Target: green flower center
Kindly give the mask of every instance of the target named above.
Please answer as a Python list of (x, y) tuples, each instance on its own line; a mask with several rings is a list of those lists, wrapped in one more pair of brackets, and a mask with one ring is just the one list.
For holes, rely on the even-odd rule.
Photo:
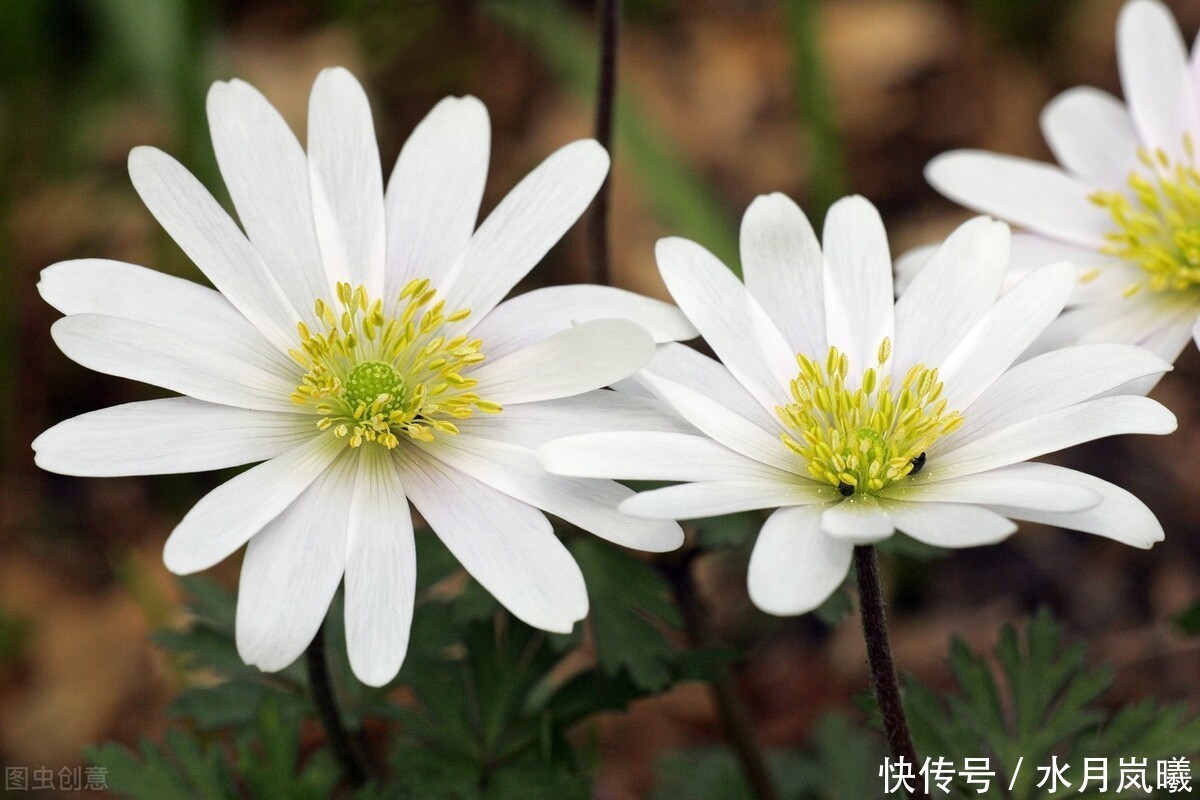
[(1129, 286), (1124, 295), (1131, 296), (1145, 288), (1155, 292), (1190, 292), (1200, 286), (1200, 172), (1197, 168), (1191, 135), (1185, 135), (1183, 141), (1184, 157), (1175, 162), (1161, 149), (1152, 153), (1140, 149), (1138, 157), (1148, 174), (1132, 172), (1128, 180), (1129, 194), (1113, 191), (1096, 192), (1088, 199), (1109, 212), (1115, 228), (1107, 234), (1103, 252), (1139, 265), (1146, 273), (1144, 279)]
[(775, 408), (779, 417), (795, 436), (786, 432), (780, 435), (785, 445), (803, 459), (810, 475), (839, 489), (844, 496), (860, 493), (874, 494), (925, 466), (925, 451), (941, 437), (959, 428), (964, 420), (958, 411), (947, 411), (937, 370), (919, 364), (910, 369), (899, 387), (894, 386), (891, 375), (880, 377), (891, 354), (891, 341), (885, 338), (879, 347), (876, 366), (865, 371), (858, 389), (845, 386), (850, 362), (836, 347), (831, 347), (823, 364), (798, 353), (799, 375), (789, 384), (793, 403)]
[(356, 448), (370, 441), (390, 449), (398, 446), (401, 435), (420, 441), (432, 442), (436, 434), (457, 435), (458, 429), (451, 420), (470, 418), (476, 412), (499, 413), (503, 408), (470, 391), (478, 382), (464, 374), (484, 360), (481, 340), (469, 340), (466, 335), (451, 335), (455, 326), (470, 315), (466, 308), (447, 315), (428, 279), (414, 279), (403, 289), (393, 307), (385, 312), (382, 300), (369, 298), (364, 286), (337, 285), (338, 312), (321, 298), (313, 305), (320, 330), (313, 332), (303, 321), (297, 324), (301, 347), (288, 352), (307, 372), (291, 397), (296, 404), (311, 407), (320, 417), (315, 425)]

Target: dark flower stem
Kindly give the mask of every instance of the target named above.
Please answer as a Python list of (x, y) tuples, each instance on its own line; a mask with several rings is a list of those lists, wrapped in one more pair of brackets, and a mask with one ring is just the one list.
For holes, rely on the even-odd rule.
[[(595, 138), (612, 156), (613, 134), (621, 19), (621, 0), (600, 0), (598, 9), (601, 41), (595, 120)], [(611, 283), (611, 263), (609, 247), (609, 214), (611, 203), (611, 169), (595, 198), (588, 224), (588, 234), (591, 256), (591, 279), (594, 284), (607, 285)]]
[(305, 653), (305, 659), (313, 700), (335, 758), (341, 767), (345, 778), (353, 788), (357, 789), (366, 783), (366, 773), (362, 761), (343, 723), (329, 675), (326, 653), (324, 626), (322, 622)]
[[(860, 610), (874, 693), (879, 708), (892, 757), (897, 760), (904, 759), (911, 765), (915, 776), (922, 765), (918, 760), (901, 699), (899, 683), (891, 651), (884, 606), (878, 557), (874, 546), (855, 546), (855, 561), (860, 602)], [(912, 797), (922, 800), (929, 800), (929, 795), (914, 781), (915, 788)]]

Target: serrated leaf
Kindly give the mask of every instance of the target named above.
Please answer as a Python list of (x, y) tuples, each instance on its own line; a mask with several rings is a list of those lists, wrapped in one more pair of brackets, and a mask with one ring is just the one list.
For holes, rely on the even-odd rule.
[(222, 800), (236, 798), (237, 794), (224, 759), (217, 744), (202, 746), (190, 735), (180, 731), (170, 731), (161, 747), (146, 739), (142, 739), (137, 753), (117, 744), (111, 743), (90, 748), (85, 753), (86, 761), (104, 769), (107, 788), (115, 795), (140, 800)]

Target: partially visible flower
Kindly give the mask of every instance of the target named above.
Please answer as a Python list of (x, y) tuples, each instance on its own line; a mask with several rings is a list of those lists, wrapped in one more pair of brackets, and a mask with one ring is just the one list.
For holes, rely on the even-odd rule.
[[(1188, 58), (1185, 44), (1171, 13), (1157, 0), (1132, 0), (1123, 7), (1117, 25), (1117, 53), (1125, 103), (1096, 88), (1078, 87), (1065, 91), (1048, 104), (1041, 116), (1042, 130), (1061, 167), (1015, 157), (976, 151), (956, 151), (936, 157), (927, 168), (928, 181), (944, 195), (970, 208), (1002, 218), (1029, 231), (1015, 235), (1013, 245), (1014, 278), (1051, 261), (1070, 260), (1082, 266), (1078, 285), (1063, 316), (1050, 327), (1033, 352), (1073, 343), (1119, 341), (1140, 344), (1173, 363), (1191, 337), (1200, 340), (1200, 175), (1197, 169), (1197, 149), (1200, 145), (1200, 47)], [(897, 265), (902, 283), (930, 253), (928, 248), (903, 257)]]
[(1122, 433), (1168, 433), (1177, 427), (1173, 415), (1152, 399), (1120, 394), (1122, 384), (1171, 369), (1161, 358), (1130, 344), (1097, 344), (1061, 349), (1009, 367), (1059, 313), (1075, 285), (1076, 268), (1066, 262), (1038, 268), (1001, 295), (1009, 248), (1008, 226), (982, 217), (964, 224), (938, 249), (898, 302), (893, 301), (891, 262), (884, 227), (874, 207), (858, 196), (836, 202), (826, 219), (823, 251), (802, 211), (779, 193), (754, 200), (743, 221), (741, 241), (745, 286), (712, 254), (686, 239), (664, 239), (657, 246), (658, 265), (672, 295), (725, 365), (721, 365), (682, 345), (667, 345), (636, 378), (696, 428), (691, 434), (638, 430), (567, 437), (539, 448), (538, 456), (551, 471), (566, 475), (678, 481), (686, 483), (639, 494), (620, 506), (634, 516), (662, 519), (698, 518), (753, 509), (776, 508), (758, 536), (749, 567), (750, 596), (761, 609), (778, 614), (800, 613), (818, 606), (844, 579), (855, 545), (880, 541), (898, 529), (928, 544), (951, 548), (996, 543), (1016, 531), (1012, 519), (1031, 520), (1089, 532), (1145, 548), (1164, 537), (1155, 515), (1127, 491), (1090, 475), (1028, 459), (1097, 438)]
[(157, 149), (136, 148), (128, 161), (133, 184), (151, 212), (219, 291), (129, 264), (93, 259), (54, 264), (43, 272), (39, 290), (65, 316), (51, 330), (64, 354), (91, 369), (156, 385), (186, 395), (107, 408), (60, 423), (33, 442), (41, 468), (83, 476), (159, 474), (217, 469), (263, 461), (203, 497), (172, 532), (163, 555), (168, 568), (181, 575), (211, 567), (248, 542), (240, 580), (236, 630), (239, 653), (249, 663), (274, 671), (292, 662), (313, 638), (344, 575), (347, 642), (351, 666), (361, 681), (378, 686), (393, 678), (405, 657), (414, 602), (415, 560), (410, 500), (470, 573), (518, 617), (541, 629), (568, 632), (589, 605), (581, 572), (539, 508), (622, 545), (657, 551), (678, 547), (683, 535), (677, 524), (632, 520), (615, 509), (632, 492), (612, 482), (559, 478), (541, 470), (530, 448), (563, 433), (609, 429), (625, 414), (670, 429), (677, 424), (647, 402), (598, 389), (628, 375), (650, 359), (656, 343), (695, 334), (676, 308), (620, 290), (579, 286), (545, 289), (500, 302), (584, 211), (608, 170), (608, 156), (594, 140), (568, 144), (540, 165), (475, 229), (489, 159), (490, 127), (484, 106), (474, 98), (446, 98), (418, 125), (402, 150), (385, 193), (368, 97), (349, 72), (331, 68), (317, 77), (310, 100), (307, 153), (264, 96), (244, 82), (216, 83), (208, 95), (209, 120), (219, 165), (246, 234), (183, 166)]

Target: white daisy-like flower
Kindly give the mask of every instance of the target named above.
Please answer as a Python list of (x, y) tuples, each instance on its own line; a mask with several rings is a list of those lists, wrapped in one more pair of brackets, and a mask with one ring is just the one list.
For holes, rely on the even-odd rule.
[(741, 248), (745, 285), (703, 247), (683, 239), (663, 239), (656, 248), (660, 270), (673, 297), (725, 365), (680, 344), (666, 345), (636, 379), (696, 428), (690, 433), (652, 432), (629, 425), (627, 431), (569, 436), (539, 448), (538, 456), (553, 473), (686, 482), (642, 493), (620, 505), (630, 515), (662, 519), (694, 518), (776, 507), (759, 534), (749, 566), (749, 595), (760, 608), (778, 614), (800, 613), (816, 607), (843, 581), (856, 544), (878, 542), (899, 530), (937, 547), (961, 547), (996, 543), (1015, 531), (1015, 518), (1086, 531), (1144, 548), (1163, 538), (1156, 516), (1129, 492), (1090, 475), (1028, 459), (1096, 438), (1123, 433), (1168, 433), (1176, 428), (1175, 416), (1151, 398), (1119, 394), (1123, 384), (1171, 369), (1160, 357), (1130, 344), (1092, 344), (1052, 351), (1011, 368), (1015, 360), (1060, 312), (1076, 281), (1076, 267), (1065, 262), (1037, 268), (1006, 292), (1000, 292), (1009, 252), (1009, 228), (985, 217), (968, 222), (949, 237), (896, 303), (884, 224), (873, 206), (858, 196), (836, 202), (826, 218), (823, 250), (802, 211), (786, 197), (776, 194), (755, 199), (742, 221)]
[(542, 510), (619, 544), (654, 551), (674, 549), (683, 539), (677, 524), (628, 519), (615, 508), (633, 492), (612, 482), (552, 477), (538, 466), (532, 447), (564, 433), (608, 429), (627, 416), (671, 428), (653, 403), (598, 389), (628, 375), (651, 359), (656, 343), (696, 335), (677, 308), (611, 288), (577, 286), (538, 290), (500, 302), (584, 211), (606, 175), (609, 157), (594, 140), (568, 144), (537, 167), (475, 229), (490, 153), (490, 127), (485, 107), (475, 98), (446, 98), (418, 125), (401, 151), (385, 195), (370, 107), (361, 85), (342, 68), (318, 76), (309, 104), (307, 154), (273, 106), (246, 82), (216, 83), (208, 95), (208, 114), (219, 165), (246, 234), (183, 166), (156, 148), (137, 147), (129, 157), (131, 180), (150, 211), (219, 291), (129, 264), (93, 259), (54, 264), (43, 272), (39, 290), (65, 316), (52, 326), (53, 339), (67, 356), (88, 368), (173, 390), (185, 396), (117, 406), (70, 419), (43, 433), (33, 444), (40, 467), (69, 475), (102, 476), (191, 472), (261, 462), (215, 489), (192, 508), (165, 542), (164, 561), (177, 574), (206, 570), (248, 542), (241, 573), (236, 624), (238, 651), (247, 662), (274, 671), (292, 662), (312, 639), (343, 576), (349, 661), (360, 680), (378, 686), (396, 675), (406, 652), (414, 601), (415, 557), (409, 500), (468, 571), (520, 619), (545, 630), (567, 631), (588, 612), (583, 577)]
[[(1118, 341), (1140, 344), (1173, 363), (1191, 338), (1200, 339), (1200, 173), (1196, 164), (1200, 141), (1200, 48), (1194, 48), (1190, 62), (1185, 43), (1171, 14), (1159, 0), (1132, 0), (1123, 7), (1117, 25), (1117, 53), (1125, 103), (1098, 89), (1077, 86), (1062, 93), (1044, 108), (1040, 126), (1061, 167), (1016, 157), (977, 151), (956, 151), (936, 157), (927, 167), (927, 178), (938, 191), (965, 206), (1004, 219), (1026, 230), (1013, 239), (1014, 278), (1046, 263), (1067, 259), (1081, 266), (1079, 282), (1066, 311), (1035, 347), (1034, 353), (1071, 343)], [(931, 252), (925, 249), (904, 256), (897, 265), (901, 284)]]

